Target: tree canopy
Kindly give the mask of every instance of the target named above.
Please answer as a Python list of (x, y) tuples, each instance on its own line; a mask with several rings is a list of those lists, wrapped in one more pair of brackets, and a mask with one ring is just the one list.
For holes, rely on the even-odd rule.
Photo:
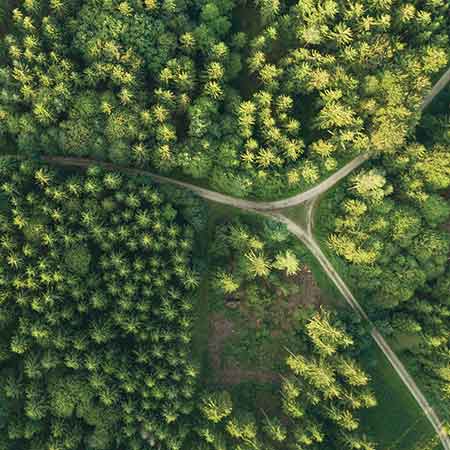
[(86, 177), (76, 173), (62, 174), (32, 163), (2, 160), (2, 200), (0, 214), (0, 266), (1, 402), (8, 415), (8, 420), (2, 423), (1, 441), (3, 449), (77, 449), (146, 448), (142, 432), (150, 433), (169, 448), (184, 437), (179, 421), (192, 412), (198, 369), (190, 356), (193, 297), (199, 279), (191, 264), (193, 229), (186, 220), (155, 186), (124, 179), (122, 175), (91, 168)]
[(439, 72), (446, 66), (448, 57), (448, 4), (443, 0), (405, 2), (401, 0), (358, 2), (343, 0), (336, 1), (182, 0), (29, 0), (11, 12), (12, 25), (3, 41), (5, 55), (0, 66), (0, 136), (23, 154), (50, 154), (84, 156), (173, 173), (204, 179), (214, 188), (237, 195), (277, 196), (308, 187), (332, 172), (349, 157), (368, 150), (392, 154), (403, 146), (417, 121), (420, 102)]

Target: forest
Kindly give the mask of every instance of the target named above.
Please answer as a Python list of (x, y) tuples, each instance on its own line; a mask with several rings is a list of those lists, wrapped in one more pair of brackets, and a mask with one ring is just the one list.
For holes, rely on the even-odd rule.
[[(2, 0), (0, 6), (0, 450), (447, 450), (444, 438), (450, 426), (450, 87), (434, 92), (450, 66), (450, 4), (444, 0)], [(437, 434), (427, 422), (426, 408), (402, 412), (394, 406), (413, 401), (395, 370), (375, 352), (374, 329), (385, 337), (444, 424)], [(310, 193), (359, 158), (366, 158), (319, 193), (290, 209), (242, 207), (232, 201), (242, 198), (260, 206)], [(336, 270), (363, 308), (363, 315), (357, 313), (323, 263), (324, 258)], [(389, 420), (404, 433), (383, 433)], [(405, 439), (416, 427), (419, 438)], [(293, 234), (288, 220), (304, 234)]]
[[(313, 311), (295, 322), (293, 345), (286, 359), (279, 401), (284, 415), (291, 423), (286, 426), (278, 416), (270, 417), (265, 413), (261, 424), (250, 414), (238, 409), (234, 414), (230, 394), (225, 391), (202, 391), (196, 380), (200, 369), (190, 356), (195, 289), (199, 283), (199, 274), (194, 270), (193, 239), (205, 227), (194, 227), (191, 216), (181, 213), (187, 204), (190, 212), (197, 206), (194, 199), (178, 199), (179, 204), (172, 205), (160, 190), (148, 182), (125, 180), (121, 175), (92, 166), (85, 175), (58, 172), (38, 164), (3, 157), (2, 161), (0, 309), (1, 331), (1, 389), (3, 426), (1, 446), (6, 449), (78, 449), (83, 444), (93, 449), (126, 448), (141, 449), (150, 441), (170, 449), (182, 448), (183, 443), (211, 448), (267, 448), (285, 441), (299, 447), (340, 442), (348, 448), (375, 448), (364, 436), (357, 433), (359, 423), (354, 411), (376, 405), (376, 400), (369, 386), (369, 378), (346, 350), (356, 344), (342, 323), (325, 310)], [(270, 250), (280, 249), (275, 258), (264, 255), (264, 244), (243, 225), (233, 224), (219, 232), (213, 250), (227, 265), (229, 247), (236, 252), (233, 272), (218, 269), (214, 284), (223, 295), (233, 294), (245, 282), (248, 291), (255, 290), (256, 297), (246, 296), (246, 303), (258, 303), (262, 282), (280, 286), (280, 276), (293, 276), (299, 269), (298, 257), (286, 246), (287, 232), (272, 230), (274, 244)], [(270, 276), (271, 267), (277, 272)]]
[[(449, 356), (449, 303), (450, 270), (449, 263), (450, 241), (450, 206), (448, 195), (450, 186), (449, 119), (449, 104), (450, 92), (448, 89), (434, 109), (424, 115), (414, 139), (406, 145), (395, 160), (384, 157), (373, 160), (370, 166), (361, 170), (322, 201), (319, 210), (320, 232), (323, 244), (338, 262), (354, 289), (359, 292), (373, 318), (387, 334), (407, 342), (404, 349), (413, 359), (414, 368), (427, 386), (437, 395), (449, 399), (450, 379), (448, 374)], [(448, 415), (450, 405), (446, 402), (445, 409)], [(335, 218), (330, 211), (339, 211)]]
[(26, 155), (57, 154), (83, 156), (175, 174), (203, 182), (214, 189), (238, 196), (275, 197), (305, 189), (328, 175), (354, 155), (366, 151), (369, 143), (374, 152), (392, 154), (404, 145), (418, 119), (417, 106), (439, 71), (447, 66), (449, 7), (445, 0), (414, 1), (392, 0), (369, 0), (365, 4), (350, 0), (312, 0), (296, 2), (273, 0), (27, 0), (11, 13), (11, 25), (2, 42), (2, 65), (0, 71), (0, 134), (6, 146)]

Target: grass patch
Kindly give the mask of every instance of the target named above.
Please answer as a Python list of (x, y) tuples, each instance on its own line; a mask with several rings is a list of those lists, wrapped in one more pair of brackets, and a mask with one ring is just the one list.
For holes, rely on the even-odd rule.
[[(214, 269), (208, 255), (208, 247), (212, 242), (215, 228), (221, 223), (244, 216), (246, 222), (255, 224), (266, 219), (253, 213), (249, 213), (230, 207), (208, 202), (208, 220), (207, 233), (201, 240), (203, 262), (207, 266), (199, 289), (193, 342), (195, 358), (202, 363), (202, 379), (204, 384), (217, 384), (221, 375), (229, 373), (237, 379), (242, 378), (245, 382), (249, 378), (257, 384), (266, 384), (267, 380), (277, 378), (276, 374), (284, 368), (285, 356), (284, 347), (290, 347), (295, 335), (287, 324), (295, 320), (294, 312), (310, 306), (308, 302), (326, 303), (333, 307), (346, 306), (345, 302), (336, 299), (337, 291), (314, 258), (302, 244), (298, 243), (297, 249), (304, 268), (306, 264), (316, 280), (316, 274), (319, 278), (319, 295), (306, 272), (299, 273), (298, 284), (291, 282), (288, 295), (284, 294), (271, 300), (261, 298), (258, 302), (243, 303), (240, 309), (227, 308), (222, 297), (210, 288)], [(219, 363), (211, 361), (211, 350), (207, 345), (215, 346), (217, 331), (216, 326), (229, 328), (218, 352), (212, 353), (220, 355), (220, 367), (226, 371), (215, 369)]]
[(362, 429), (379, 444), (378, 448), (385, 450), (442, 450), (441, 445), (431, 425), (410, 393), (381, 351), (373, 344), (370, 349), (361, 354), (360, 362), (372, 379), (371, 384), (375, 392), (378, 402), (376, 407), (363, 411), (360, 416)]
[(450, 405), (448, 400), (444, 400), (442, 393), (438, 386), (434, 385), (429, 377), (423, 375), (420, 371), (420, 369), (417, 365), (414, 354), (404, 352), (399, 355), (414, 378), (419, 387), (424, 393), (429, 403), (435, 410), (442, 420), (450, 424)]
[(302, 260), (307, 264), (313, 274), (314, 278), (320, 289), (328, 305), (336, 309), (347, 308), (347, 303), (345, 299), (334, 283), (325, 272), (320, 264), (314, 256), (306, 249)]
[(282, 214), (293, 221), (297, 224), (301, 226), (305, 229), (306, 229), (307, 223), (307, 206), (303, 203), (301, 204), (296, 206), (283, 209)]
[(270, 323), (265, 323), (258, 327), (250, 326), (246, 322), (246, 318), (242, 315), (238, 320), (234, 321), (233, 325), (236, 331), (232, 336), (225, 341), (221, 358), (225, 367), (237, 367), (236, 374), (241, 373), (242, 380), (250, 381), (256, 384), (273, 384), (278, 385), (279, 380), (278, 374), (285, 370), (285, 362), (287, 354), (284, 348), (289, 347), (292, 339), (292, 332), (283, 332), (277, 335), (273, 334), (277, 329)]
[(230, 388), (230, 392), (234, 404), (241, 406), (261, 419), (262, 411), (269, 415), (275, 415), (279, 414), (281, 408), (280, 399), (279, 386), (268, 383), (263, 383), (245, 382)]

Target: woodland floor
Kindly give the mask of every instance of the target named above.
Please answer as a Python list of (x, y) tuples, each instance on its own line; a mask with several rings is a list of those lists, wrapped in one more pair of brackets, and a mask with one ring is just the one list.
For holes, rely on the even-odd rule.
[(285, 347), (292, 336), (292, 330), (295, 329), (296, 315), (299, 309), (307, 307), (318, 308), (325, 300), (309, 269), (306, 266), (296, 278), (296, 283), (299, 287), (298, 291), (291, 295), (285, 296), (280, 292), (275, 302), (264, 311), (257, 311), (242, 300), (236, 309), (230, 310), (224, 305), (217, 305), (209, 316), (209, 330), (208, 349), (209, 365), (213, 374), (215, 383), (223, 385), (236, 385), (244, 382), (267, 383), (275, 383), (279, 381), (279, 375), (276, 369), (284, 363)]

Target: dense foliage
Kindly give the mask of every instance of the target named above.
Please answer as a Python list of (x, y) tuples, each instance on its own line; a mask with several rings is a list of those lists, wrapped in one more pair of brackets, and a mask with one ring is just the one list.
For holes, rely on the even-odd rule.
[[(401, 151), (396, 161), (385, 159), (373, 163), (371, 168), (362, 169), (341, 186), (323, 208), (324, 219), (321, 223), (329, 226), (328, 247), (347, 264), (347, 271), (352, 284), (364, 293), (363, 297), (372, 310), (393, 307), (412, 298), (417, 289), (423, 286), (427, 280), (434, 280), (443, 273), (447, 264), (450, 241), (449, 234), (440, 226), (450, 218), (450, 204), (438, 194), (450, 185), (450, 152), (440, 144), (428, 149), (418, 144), (413, 144)], [(332, 211), (338, 211), (338, 216), (334, 219)]]
[(0, 310), (1, 336), (0, 393), (3, 419), (0, 436), (2, 449), (78, 449), (147, 448), (140, 431), (151, 432), (155, 440), (172, 449), (185, 433), (176, 423), (192, 412), (197, 370), (190, 357), (193, 292), (199, 278), (189, 266), (194, 232), (187, 222), (154, 186), (125, 180), (117, 173), (104, 173), (92, 167), (86, 177), (75, 174), (64, 177), (41, 166), (2, 160), (2, 172), (0, 222)]
[[(413, 371), (434, 401), (441, 406), (446, 418), (450, 417), (449, 375), (448, 370), (450, 360), (449, 295), (449, 262), (450, 240), (449, 230), (450, 208), (448, 193), (450, 185), (450, 168), (448, 100), (448, 90), (434, 109), (425, 114), (417, 133), (418, 141), (403, 148), (395, 160), (383, 158), (373, 162), (370, 167), (359, 171), (324, 201), (320, 214), (323, 237), (327, 238), (327, 246), (343, 273), (366, 304), (374, 319), (387, 336), (391, 336)], [(333, 219), (332, 212), (338, 210), (340, 215)]]
[(370, 149), (391, 154), (403, 144), (417, 118), (417, 107), (436, 74), (447, 64), (448, 38), (448, 3), (442, 0), (404, 2), (397, 0), (359, 2), (340, 0), (294, 2), (237, 0), (27, 0), (11, 13), (14, 25), (4, 41), (5, 56), (0, 67), (0, 135), (22, 153), (45, 153), (86, 156), (169, 171), (181, 171), (190, 177), (207, 179), (214, 188), (238, 195), (276, 196), (314, 184), (321, 176), (332, 173), (339, 164), (352, 155)]
[(246, 224), (239, 221), (235, 221), (223, 225), (217, 228), (214, 243), (211, 249), (211, 253), (215, 260), (214, 264), (218, 268), (215, 275), (215, 286), (223, 295), (241, 299), (249, 304), (258, 304), (263, 308), (269, 306), (271, 301), (278, 293), (276, 289), (294, 289), (294, 286), (290, 286), (289, 279), (300, 271), (300, 263), (294, 241), (285, 228), (268, 221), (260, 232)]
[(346, 263), (349, 276), (353, 284), (361, 290), (373, 309), (393, 307), (412, 298), (417, 290), (426, 284), (440, 278), (448, 265), (449, 236), (443, 224), (449, 221), (450, 205), (443, 194), (450, 186), (450, 165), (448, 104), (437, 114), (426, 113), (417, 134), (420, 141), (412, 142), (400, 150), (396, 159), (386, 157), (373, 161), (368, 168), (361, 169), (341, 185), (322, 205), (322, 231), (328, 231), (328, 247)]
[[(92, 166), (84, 176), (74, 171), (58, 172), (36, 162), (38, 156), (51, 155), (83, 157), (194, 179), (235, 196), (269, 198), (305, 189), (332, 173), (352, 156), (370, 151), (374, 156), (364, 169), (357, 170), (321, 204), (320, 230), (328, 251), (381, 330), (402, 344), (427, 390), (450, 399), (449, 266), (450, 236), (443, 226), (450, 218), (450, 206), (442, 194), (450, 187), (450, 124), (447, 113), (425, 115), (416, 133), (421, 101), (449, 61), (450, 6), (446, 0), (22, 0), (0, 0), (0, 153), (18, 153), (18, 159), (0, 158), (0, 450), (189, 449), (374, 449), (373, 445), (359, 430), (358, 412), (376, 404), (367, 376), (355, 362), (362, 344), (363, 326), (355, 333), (327, 311), (304, 307), (292, 316), (277, 349), (286, 360), (280, 371), (279, 413), (251, 411), (223, 390), (202, 390), (196, 383), (199, 371), (191, 351), (193, 313), (200, 277), (194, 267), (198, 233), (205, 233), (205, 208), (196, 198), (131, 177), (129, 172), (111, 173)], [(298, 291), (297, 281), (303, 267), (302, 250), (285, 228), (265, 220), (224, 222), (217, 229), (207, 258), (212, 274), (212, 295), (226, 303), (239, 303), (263, 320)]]

